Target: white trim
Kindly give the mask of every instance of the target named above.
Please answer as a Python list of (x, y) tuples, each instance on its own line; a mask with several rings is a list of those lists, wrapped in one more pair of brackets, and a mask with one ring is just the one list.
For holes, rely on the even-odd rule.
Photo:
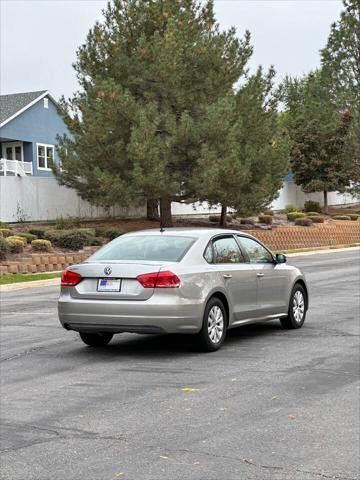
[(38, 145), (39, 146), (45, 147), (45, 162), (47, 166), (47, 161), (46, 148), (49, 147), (53, 149), (53, 162), (55, 162), (55, 146), (50, 144), (38, 143), (36, 143), (36, 151), (37, 165), (37, 169), (43, 171), (52, 171), (52, 169), (48, 167), (40, 167), (39, 164)]
[(45, 91), (45, 92), (24, 107), (8, 118), (2, 123), (0, 124), (0, 128), (7, 124), (8, 123), (32, 106), (40, 100), (46, 96), (48, 96), (53, 102), (57, 107), (57, 103), (56, 101), (49, 92), (50, 91)]
[[(24, 162), (24, 157), (23, 142), (21, 141), (15, 141), (11, 142), (5, 142), (1, 143), (2, 149), (2, 158), (6, 158), (6, 148), (9, 147), (13, 147), (20, 146), (21, 150), (21, 162)], [(14, 160), (16, 160), (16, 158), (11, 159)]]

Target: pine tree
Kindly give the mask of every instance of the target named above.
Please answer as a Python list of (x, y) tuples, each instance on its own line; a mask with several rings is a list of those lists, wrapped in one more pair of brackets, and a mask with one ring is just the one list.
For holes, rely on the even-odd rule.
[(227, 95), (244, 72), (245, 66), (251, 54), (250, 37), (249, 32), (239, 41), (234, 29), (222, 32), (215, 20), (212, 0), (204, 4), (194, 0), (115, 0), (104, 10), (104, 21), (95, 25), (90, 31), (84, 44), (78, 50), (75, 64), (80, 90), (69, 100), (62, 99), (60, 110), (72, 136), (59, 138), (59, 152), (62, 168), (54, 170), (59, 182), (77, 190), (82, 197), (97, 205), (110, 206), (118, 203), (125, 206), (148, 199), (160, 199), (161, 226), (171, 226), (171, 202), (197, 196), (193, 190), (193, 177), (201, 150), (204, 112), (220, 98)]

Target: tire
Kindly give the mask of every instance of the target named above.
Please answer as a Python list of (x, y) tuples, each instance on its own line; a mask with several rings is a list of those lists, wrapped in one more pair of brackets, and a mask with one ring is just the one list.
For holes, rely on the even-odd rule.
[(109, 333), (89, 333), (79, 332), (79, 335), (82, 341), (87, 345), (94, 347), (104, 346), (108, 344), (111, 340), (113, 336), (113, 334)]
[(281, 324), (284, 329), (297, 329), (302, 327), (305, 321), (307, 309), (307, 297), (305, 289), (299, 284), (295, 284), (291, 293), (289, 305), (288, 316), (280, 319)]
[(221, 300), (217, 297), (213, 297), (208, 302), (205, 308), (203, 320), (202, 328), (198, 336), (198, 338), (202, 351), (212, 352), (218, 350), (222, 345), (226, 337), (227, 321), (227, 316), (225, 308)]

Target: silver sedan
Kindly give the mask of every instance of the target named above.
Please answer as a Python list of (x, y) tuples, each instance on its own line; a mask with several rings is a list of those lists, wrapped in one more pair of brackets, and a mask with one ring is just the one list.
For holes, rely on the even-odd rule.
[(220, 348), (225, 338), (227, 329), (251, 323), (279, 318), (283, 328), (299, 329), (304, 323), (309, 303), (308, 290), (304, 276), (299, 269), (286, 264), (286, 257), (282, 254), (273, 254), (257, 239), (243, 232), (220, 229), (186, 229), (174, 228), (162, 231), (150, 230), (128, 233), (108, 243), (82, 264), (73, 265), (63, 272), (61, 282), (61, 292), (58, 304), (59, 319), (65, 329), (79, 332), (81, 338), (87, 345), (96, 346), (106, 345), (116, 333), (126, 332), (147, 333), (181, 333), (196, 334), (203, 348), (208, 351), (214, 351)]

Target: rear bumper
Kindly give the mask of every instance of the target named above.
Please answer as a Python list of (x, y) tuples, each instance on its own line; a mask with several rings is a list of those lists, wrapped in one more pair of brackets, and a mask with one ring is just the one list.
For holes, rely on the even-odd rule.
[(58, 303), (58, 311), (60, 323), (68, 330), (83, 332), (101, 332), (118, 333), (125, 332), (148, 333), (196, 333), (200, 331), (202, 324), (203, 302), (189, 301), (180, 297), (175, 297), (155, 293), (151, 298), (145, 301), (134, 301), (86, 300), (74, 298), (67, 292), (61, 294)]

